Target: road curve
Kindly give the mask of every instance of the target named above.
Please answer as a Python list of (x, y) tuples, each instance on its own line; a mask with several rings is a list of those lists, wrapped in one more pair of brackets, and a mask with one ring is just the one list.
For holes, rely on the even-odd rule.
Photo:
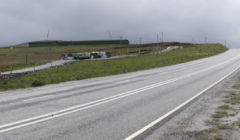
[(209, 86), (228, 74), (240, 65), (240, 50), (230, 50), (219, 55), (190, 62), (160, 68), (104, 77), (63, 83), (35, 88), (23, 89), (14, 91), (0, 92), (0, 139), (13, 139), (11, 140), (22, 139), (28, 140), (37, 139), (84, 139), (119, 140), (124, 139), (152, 122), (178, 106)]

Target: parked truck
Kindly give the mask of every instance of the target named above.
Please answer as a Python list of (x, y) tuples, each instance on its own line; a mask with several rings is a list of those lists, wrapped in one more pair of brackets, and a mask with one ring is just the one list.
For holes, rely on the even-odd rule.
[(63, 54), (61, 55), (61, 59), (64, 60), (78, 60), (87, 59), (102, 58), (107, 58), (111, 57), (111, 56), (110, 52), (93, 52), (91, 53), (79, 53)]

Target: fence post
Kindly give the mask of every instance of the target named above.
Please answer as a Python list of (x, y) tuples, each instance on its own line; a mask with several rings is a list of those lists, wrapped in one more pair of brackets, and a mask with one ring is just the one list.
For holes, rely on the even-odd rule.
[(10, 66), (11, 68), (11, 75), (12, 73), (12, 66)]
[(28, 59), (27, 55), (28, 51), (27, 53), (28, 48), (26, 46), (26, 63), (27, 65), (27, 61)]
[(0, 80), (1, 78), (1, 69), (0, 71)]
[(49, 50), (49, 61), (51, 61), (50, 56), (51, 55), (50, 52), (50, 47)]

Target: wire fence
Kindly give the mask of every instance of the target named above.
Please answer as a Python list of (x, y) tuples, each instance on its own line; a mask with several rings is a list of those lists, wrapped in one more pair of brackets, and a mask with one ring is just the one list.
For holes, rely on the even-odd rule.
[[(36, 72), (32, 66), (29, 71), (18, 73), (2, 74), (0, 82), (0, 91), (6, 91), (4, 90), (23, 88), (53, 84), (69, 81), (86, 79), (90, 78), (106, 76), (131, 72), (172, 65), (177, 64), (208, 57), (221, 53), (227, 50), (223, 45), (216, 44), (214, 45), (197, 45), (192, 48), (192, 44), (187, 43), (183, 43), (177, 45), (182, 47), (173, 47), (176, 48), (181, 48), (172, 50), (174, 51), (169, 51), (169, 53), (161, 53), (158, 55), (152, 55), (157, 53), (159, 48), (165, 48), (170, 45), (173, 46), (178, 46), (174, 43), (170, 44), (164, 43), (166, 44), (153, 44), (131, 45), (121, 46), (122, 48), (114, 46), (110, 49), (115, 49), (121, 55), (118, 51), (125, 50), (126, 53), (131, 49), (135, 50), (138, 49), (142, 50), (146, 49), (151, 50), (152, 53), (138, 57), (130, 57), (126, 59), (115, 59), (111, 61), (107, 60), (99, 61), (83, 61), (80, 63), (75, 63), (67, 67), (62, 66), (62, 68), (48, 68), (52, 70), (45, 70), (40, 72)], [(59, 47), (55, 52), (53, 48), (41, 48), (42, 52), (38, 51), (38, 54), (34, 53), (32, 49), (27, 50), (23, 49), (25, 53), (25, 62), (26, 60), (26, 54), (28, 54), (28, 59), (33, 57), (40, 56), (38, 61), (42, 61), (44, 59), (53, 59), (56, 55), (56, 59), (60, 60), (59, 51)], [(9, 70), (15, 70), (14, 66), (11, 65)], [(74, 52), (74, 49), (68, 51), (70, 52)], [(32, 56), (29, 54), (32, 53)], [(138, 52), (141, 53), (141, 51)]]
[[(162, 43), (154, 43), (142, 44), (138, 44), (132, 45), (134, 44), (124, 45), (117, 44), (109, 45), (94, 45), (72, 46), (65, 46), (37, 47), (12, 47), (14, 48), (8, 47), (9, 48), (0, 49), (0, 70), (3, 71), (10, 70), (10, 66), (14, 69), (16, 67), (20, 67), (26, 65), (34, 65), (37, 63), (45, 63), (49, 61), (61, 60), (61, 54), (77, 53), (96, 52), (110, 52), (112, 57), (113, 56), (126, 55), (133, 54), (137, 54), (150, 53), (156, 51), (161, 51), (162, 49), (166, 49), (167, 46), (176, 45), (180, 44), (178, 42), (166, 42)], [(185, 43), (187, 44), (181, 44), (186, 46), (190, 43)]]

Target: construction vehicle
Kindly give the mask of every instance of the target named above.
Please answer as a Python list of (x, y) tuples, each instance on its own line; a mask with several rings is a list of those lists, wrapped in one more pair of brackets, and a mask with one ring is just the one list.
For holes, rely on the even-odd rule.
[(78, 60), (87, 59), (102, 58), (107, 58), (111, 57), (111, 56), (110, 52), (93, 52), (91, 53), (79, 53), (63, 54), (61, 55), (61, 59), (64, 60)]

